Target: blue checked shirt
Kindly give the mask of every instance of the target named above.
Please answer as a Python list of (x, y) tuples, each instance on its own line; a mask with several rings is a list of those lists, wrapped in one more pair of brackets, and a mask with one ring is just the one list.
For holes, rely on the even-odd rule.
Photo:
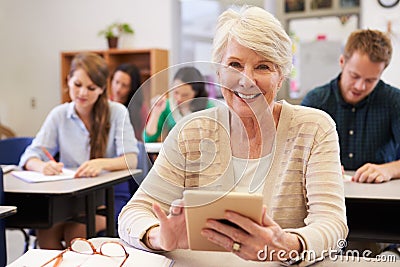
[(301, 105), (320, 109), (328, 113), (335, 121), (339, 137), (341, 160), (342, 164), (346, 170), (356, 170), (366, 163), (373, 163), (380, 164), (394, 161), (399, 159), (400, 143), (400, 90), (387, 84), (380, 80), (370, 95), (355, 105), (348, 104), (343, 100), (338, 86), (340, 75), (328, 84), (316, 88), (308, 93), (303, 100)]

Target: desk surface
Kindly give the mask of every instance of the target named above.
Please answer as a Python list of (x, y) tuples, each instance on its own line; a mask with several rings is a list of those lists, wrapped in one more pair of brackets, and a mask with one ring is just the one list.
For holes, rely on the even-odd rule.
[(124, 177), (141, 173), (141, 170), (122, 170), (120, 171), (106, 172), (97, 177), (89, 178), (79, 178), (64, 180), (55, 181), (49, 182), (33, 183), (29, 183), (22, 180), (13, 176), (11, 173), (7, 173), (4, 177), (4, 191), (8, 193), (27, 193), (50, 194), (67, 194), (77, 192), (103, 184)]
[(162, 143), (160, 142), (147, 142), (149, 143), (145, 143), (145, 148), (147, 153), (159, 153), (161, 149), (162, 145)]
[(376, 184), (364, 183), (360, 183), (349, 181), (345, 181), (344, 184), (345, 198), (364, 199), (370, 199), (393, 200), (400, 200), (400, 179), (395, 179), (388, 182)]
[[(396, 243), (400, 242), (400, 234), (398, 229), (398, 225), (394, 222), (394, 213), (400, 209), (400, 179), (395, 179), (388, 182), (376, 184), (364, 183), (360, 183), (349, 181), (344, 181), (344, 188), (345, 194), (347, 219), (350, 232), (349, 232), (348, 240), (382, 242), (387, 243)], [(346, 172), (346, 174), (353, 176), (354, 172)]]
[[(206, 266), (224, 267), (239, 266), (244, 267), (251, 266), (278, 267), (283, 265), (277, 262), (262, 262), (246, 261), (229, 252), (210, 252), (182, 250), (178, 250), (173, 252), (163, 253), (166, 257), (173, 260), (173, 267), (208, 267)], [(398, 262), (388, 261), (383, 261), (379, 262), (375, 259), (369, 259), (349, 257), (338, 257), (335, 259), (332, 257), (316, 263), (311, 266), (316, 267), (343, 267), (347, 266), (358, 267), (389, 267), (398, 266)], [(171, 261), (161, 258), (160, 255), (146, 252), (128, 247), (126, 251), (131, 255), (123, 266), (155, 266), (159, 267), (164, 266), (166, 267), (171, 266)], [(17, 267), (24, 266), (29, 267), (34, 266), (38, 266), (60, 253), (60, 251), (54, 250), (49, 250), (31, 249), (26, 253), (8, 266), (11, 267)], [(64, 260), (62, 266), (76, 266), (77, 258), (81, 255), (65, 254)], [(100, 257), (97, 261), (95, 266), (100, 267), (107, 266), (118, 266), (118, 264), (111, 264), (108, 258)], [(84, 260), (82, 266), (94, 266), (93, 264), (89, 264), (89, 260)], [(96, 261), (92, 258), (93, 263)]]
[[(178, 250), (173, 252), (163, 253), (167, 257), (175, 260), (174, 267), (185, 267), (189, 266), (194, 267), (213, 266), (224, 267), (239, 266), (243, 267), (252, 266), (261, 266), (272, 267), (285, 266), (277, 262), (265, 262), (245, 261), (232, 253), (226, 252), (212, 252), (200, 251)], [(327, 258), (312, 265), (314, 267), (343, 267), (352, 266), (363, 267), (400, 266), (395, 262), (377, 262), (377, 260), (372, 258), (367, 259), (361, 258), (345, 257), (347, 256), (335, 258), (332, 256), (331, 258)], [(294, 267), (299, 265), (290, 265)]]
[(5, 204), (18, 207), (18, 212), (15, 216), (7, 217), (6, 222), (7, 227), (22, 228), (46, 228), (50, 227), (56, 223), (79, 217), (85, 214), (88, 237), (95, 237), (95, 219), (96, 207), (106, 204), (107, 230), (109, 236), (115, 236), (114, 205), (114, 191), (113, 186), (132, 179), (132, 175), (140, 174), (142, 170), (120, 170), (122, 171), (104, 172), (99, 177), (87, 178), (79, 178), (47, 182), (33, 183), (29, 183), (15, 177), (11, 174), (5, 174), (4, 180)]
[(0, 218), (2, 218), (15, 214), (17, 211), (17, 207), (15, 206), (0, 206)]

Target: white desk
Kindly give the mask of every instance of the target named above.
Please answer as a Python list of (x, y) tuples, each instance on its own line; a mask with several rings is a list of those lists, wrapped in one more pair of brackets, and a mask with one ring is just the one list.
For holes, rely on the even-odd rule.
[(162, 142), (147, 142), (149, 143), (144, 143), (145, 147), (145, 149), (147, 153), (152, 164), (154, 164), (155, 161), (159, 153), (162, 148)]
[(162, 142), (148, 142), (144, 144), (145, 146), (146, 152), (150, 154), (158, 154), (160, 151), (162, 146)]
[[(242, 267), (253, 266), (274, 267), (285, 266), (277, 262), (263, 262), (247, 261), (243, 260), (232, 253), (226, 252), (212, 252), (198, 251), (178, 250), (173, 252), (164, 253), (165, 256), (175, 260), (174, 267), (202, 267), (206, 266), (225, 267), (238, 266)], [(399, 266), (399, 263), (391, 262), (377, 262), (373, 259), (368, 259), (348, 257), (341, 257), (337, 259), (330, 259), (329, 257), (321, 261), (317, 262), (311, 266), (316, 267), (346, 267), (350, 266), (365, 267), (376, 267), (391, 266), (389, 267)], [(290, 266), (298, 266), (297, 264)]]
[[(128, 266), (171, 267), (173, 262), (172, 260), (162, 255), (139, 250), (126, 245), (123, 241), (117, 238), (94, 238), (89, 240), (98, 251), (102, 243), (111, 241), (120, 242), (125, 245), (126, 251), (130, 254), (124, 266)], [(70, 266), (73, 267), (77, 266), (88, 267), (110, 267), (119, 266), (123, 259), (124, 258), (112, 257), (106, 257), (99, 255), (87, 255), (70, 252), (64, 254), (60, 267), (66, 267)], [(7, 266), (10, 267), (19, 267), (23, 266), (28, 267), (36, 267), (42, 265), (59, 254), (62, 251), (57, 250), (30, 249), (23, 255)], [(45, 266), (53, 266), (54, 261)]]
[(7, 217), (16, 213), (17, 211), (17, 207), (15, 206), (0, 206), (0, 219), (3, 218)]
[(344, 182), (345, 188), (344, 186), (346, 198), (359, 199), (366, 199), (389, 200), (393, 200), (400, 201), (400, 179), (395, 179), (388, 182), (376, 184), (364, 183), (360, 183), (348, 181)]
[(354, 240), (358, 240), (394, 243), (400, 243), (400, 233), (397, 222), (394, 218), (396, 214), (400, 209), (400, 179), (396, 179), (388, 182), (378, 184), (360, 183), (345, 181), (344, 186), (348, 224), (349, 226), (349, 239)]
[[(278, 267), (285, 266), (277, 262), (264, 262), (246, 261), (229, 252), (207, 252), (183, 250), (179, 250), (162, 254), (168, 258), (159, 257), (161, 255), (146, 252), (128, 247), (127, 250), (130, 255), (124, 266), (139, 266), (162, 267), (205, 267), (209, 266), (218, 267), (230, 267), (234, 266), (247, 267), (259, 266), (266, 267)], [(349, 257), (339, 257), (337, 259), (329, 258), (311, 265), (314, 267), (389, 267), (400, 266), (395, 262), (378, 262), (374, 259), (368, 259)], [(30, 249), (29, 251), (8, 266), (11, 267), (18, 267), (23, 266), (30, 267), (39, 266), (60, 253), (60, 251), (54, 250), (50, 250)], [(108, 257), (98, 256), (89, 256), (92, 260), (83, 260), (78, 258), (83, 255), (66, 254), (61, 265), (66, 267), (71, 266), (77, 266), (77, 263), (84, 263), (78, 266), (93, 266), (102, 267), (119, 266), (118, 263), (112, 263)], [(169, 259), (173, 259), (173, 266), (171, 262)]]
[(4, 175), (5, 205), (18, 206), (18, 213), (6, 219), (6, 226), (13, 228), (47, 228), (59, 222), (78, 217), (83, 213), (86, 217), (87, 233), (88, 237), (93, 237), (96, 235), (95, 230), (95, 220), (96, 206), (104, 204), (105, 199), (107, 214), (107, 232), (108, 236), (115, 236), (114, 205), (114, 193), (113, 186), (133, 178), (131, 175), (140, 174), (142, 170), (121, 170), (123, 171), (106, 172), (97, 177), (91, 178), (80, 178), (50, 182), (34, 183), (28, 183), (9, 174)]

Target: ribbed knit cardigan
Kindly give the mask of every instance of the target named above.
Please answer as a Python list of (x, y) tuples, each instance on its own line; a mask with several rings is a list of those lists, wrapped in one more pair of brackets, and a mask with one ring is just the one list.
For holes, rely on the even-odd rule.
[[(270, 171), (265, 179), (263, 194), (267, 212), (285, 231), (297, 234), (304, 241), (306, 250), (312, 250), (318, 257), (325, 251), (337, 249), (337, 241), (347, 238), (348, 230), (346, 217), (343, 182), (339, 153), (338, 138), (334, 121), (325, 113), (319, 110), (293, 105), (281, 100), (282, 108), (276, 132), (276, 147)], [(164, 210), (168, 212), (171, 201), (181, 198), (184, 187), (207, 186), (228, 190), (233, 186), (233, 169), (231, 163), (231, 154), (229, 132), (229, 112), (227, 108), (217, 107), (192, 114), (176, 125), (164, 143), (156, 162), (137, 192), (122, 210), (119, 216), (119, 234), (122, 239), (136, 247), (149, 250), (141, 240), (147, 229), (159, 223), (151, 208), (152, 202), (158, 201)]]

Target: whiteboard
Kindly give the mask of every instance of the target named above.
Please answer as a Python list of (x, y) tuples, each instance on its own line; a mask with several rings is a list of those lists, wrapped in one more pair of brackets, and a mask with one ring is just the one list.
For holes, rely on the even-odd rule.
[(341, 54), (342, 46), (341, 42), (335, 41), (320, 40), (318, 41), (299, 43), (297, 54), (297, 61), (294, 67), (297, 67), (297, 73), (295, 78), (297, 85), (296, 92), (290, 91), (290, 96), (293, 98), (303, 98), (306, 94), (309, 91), (316, 87), (327, 83), (337, 76), (340, 72), (339, 58)]

